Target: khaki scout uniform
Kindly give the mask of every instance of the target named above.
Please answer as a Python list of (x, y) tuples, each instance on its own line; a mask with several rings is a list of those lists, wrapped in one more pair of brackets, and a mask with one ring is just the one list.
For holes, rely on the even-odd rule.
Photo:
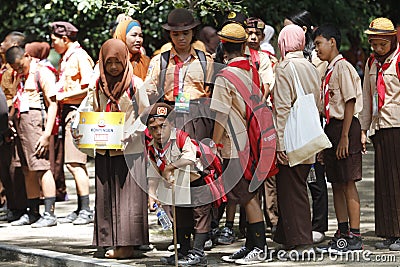
[[(29, 103), (28, 103), (28, 110), (23, 110), (22, 107), (26, 104), (21, 104), (20, 117), (17, 121), (16, 126), (17, 133), (20, 139), (23, 153), (19, 155), (21, 159), (21, 164), (28, 167), (30, 171), (47, 171), (50, 167), (50, 163), (48, 159), (42, 158), (38, 159), (35, 155), (35, 144), (43, 134), (42, 126), (45, 127), (45, 122), (42, 121), (41, 106), (41, 101), (37, 86), (37, 82), (35, 76), (36, 72), (39, 71), (40, 83), (44, 95), (44, 99), (52, 97), (56, 95), (54, 88), (56, 78), (53, 72), (48, 69), (47, 67), (38, 65), (40, 64), (38, 59), (32, 58), (28, 75), (23, 86), (24, 90), (23, 94)], [(19, 76), (16, 81), (16, 85), (22, 82)], [(14, 91), (18, 91), (16, 87)]]

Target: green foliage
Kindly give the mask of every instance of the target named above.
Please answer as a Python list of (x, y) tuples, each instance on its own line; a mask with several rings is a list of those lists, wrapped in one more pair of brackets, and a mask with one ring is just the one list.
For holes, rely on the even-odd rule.
[(29, 41), (37, 40), (50, 42), (49, 23), (54, 21), (63, 20), (71, 22), (80, 30), (78, 37), (80, 42), (96, 60), (99, 49), (102, 43), (109, 38), (109, 25), (121, 12), (129, 15), (142, 22), (145, 38), (144, 45), (147, 49), (149, 54), (165, 42), (161, 25), (166, 22), (169, 11), (178, 7), (189, 8), (204, 25), (210, 25), (218, 28), (227, 12), (231, 10), (244, 12), (250, 15), (262, 18), (265, 22), (274, 26), (277, 31), (281, 29), (284, 16), (295, 10), (306, 9), (311, 12), (316, 25), (328, 22), (340, 25), (344, 36), (349, 32), (358, 34), (363, 37), (362, 31), (366, 28), (371, 18), (386, 15), (393, 19), (397, 19), (400, 12), (397, 0), (327, 0), (323, 1), (309, 0), (294, 1), (290, 0), (274, 0), (264, 1), (242, 0), (142, 0), (135, 1), (117, 0), (19, 0), (17, 1), (2, 1), (0, 8), (0, 15), (2, 19), (0, 23), (0, 33), (2, 40), (9, 31), (18, 30), (27, 34)]

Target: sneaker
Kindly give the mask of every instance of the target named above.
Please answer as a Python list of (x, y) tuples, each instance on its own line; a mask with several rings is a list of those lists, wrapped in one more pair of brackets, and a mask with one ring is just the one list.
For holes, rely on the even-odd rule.
[[(173, 243), (169, 244), (169, 245), (167, 249), (168, 251), (173, 252), (174, 250), (174, 243)], [(178, 242), (177, 247), (177, 249), (180, 249), (180, 245)]]
[(251, 251), (244, 257), (236, 260), (235, 263), (237, 264), (246, 265), (257, 264), (265, 261), (266, 260), (266, 256), (265, 251), (256, 247)]
[(72, 223), (75, 225), (83, 225), (91, 223), (93, 223), (94, 219), (94, 216), (93, 211), (81, 210), (80, 211), (77, 217)]
[(17, 220), (22, 216), (24, 215), (26, 211), (24, 210), (11, 209), (9, 210), (8, 211), (7, 216), (7, 220), (9, 223), (13, 222)]
[(57, 218), (56, 216), (51, 214), (47, 212), (44, 212), (43, 216), (41, 216), (39, 220), (32, 224), (31, 225), (32, 228), (38, 228), (56, 226), (57, 224)]
[(313, 243), (315, 244), (322, 243), (320, 242), (324, 241), (325, 237), (325, 234), (321, 232), (313, 231), (312, 232)]
[(335, 255), (344, 255), (348, 253), (353, 252), (362, 251), (363, 249), (363, 244), (361, 236), (357, 236), (355, 235), (351, 232), (349, 232), (349, 234), (343, 238), (338, 239), (336, 243), (332, 247), (328, 249), (328, 252)]
[[(164, 257), (160, 258), (161, 263), (171, 265), (175, 265), (175, 254), (173, 254), (168, 257)], [(184, 258), (184, 255), (178, 252), (178, 262), (179, 260)]]
[(393, 237), (392, 238), (388, 238), (382, 241), (379, 241), (374, 244), (375, 248), (378, 249), (389, 249), (390, 245), (394, 243), (397, 239), (398, 238)]
[(344, 238), (344, 235), (339, 232), (341, 231), (337, 230), (334, 235), (332, 239), (329, 241), (327, 245), (319, 246), (315, 248), (316, 252), (323, 254), (323, 253), (327, 253), (330, 248), (336, 245), (337, 241), (342, 238)]
[(78, 213), (75, 211), (72, 212), (65, 217), (64, 218), (60, 218), (59, 217), (58, 222), (62, 224), (65, 223), (71, 223), (78, 217)]
[(30, 225), (34, 223), (40, 219), (40, 216), (30, 216), (27, 214), (23, 214), (19, 219), (12, 222), (11, 223), (12, 226), (17, 226)]
[(205, 257), (204, 252), (191, 250), (190, 252), (189, 250), (189, 254), (182, 259), (178, 260), (178, 266), (193, 266), (191, 265), (200, 266), (207, 266), (208, 262), (207, 261), (206, 255)]
[(221, 231), (219, 236), (218, 237), (216, 241), (217, 244), (228, 245), (232, 244), (235, 240), (235, 235), (233, 231), (233, 230), (228, 227), (224, 227)]
[(204, 250), (208, 250), (207, 251), (211, 250), (212, 246), (213, 248), (213, 243), (211, 239), (209, 239), (205, 242), (204, 246)]
[(211, 239), (213, 243), (213, 244), (217, 242), (216, 241), (220, 234), (220, 229), (218, 228), (213, 228), (210, 232), (209, 234)]
[(147, 244), (149, 245), (144, 245), (134, 246), (135, 249), (141, 251), (147, 252), (148, 251), (152, 251), (154, 249), (154, 245), (152, 244)]
[(241, 247), (239, 250), (228, 256), (223, 256), (221, 259), (226, 262), (231, 263), (235, 262), (237, 260), (245, 257), (251, 250), (245, 247)]
[(393, 242), (395, 243), (393, 243), (389, 246), (389, 250), (392, 251), (400, 251), (400, 238), (398, 238)]

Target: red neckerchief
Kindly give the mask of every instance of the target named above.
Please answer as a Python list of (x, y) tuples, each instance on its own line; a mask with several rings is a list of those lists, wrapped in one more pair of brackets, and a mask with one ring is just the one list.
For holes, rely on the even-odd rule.
[(384, 71), (386, 71), (389, 67), (391, 64), (393, 60), (400, 52), (400, 48), (399, 48), (396, 53), (389, 62), (385, 63), (382, 66), (376, 59), (376, 64), (378, 71), (377, 83), (378, 101), (378, 111), (381, 109), (384, 104), (385, 99), (386, 85), (384, 79)]
[(228, 66), (233, 67), (235, 67), (243, 69), (249, 71), (251, 67), (249, 60), (238, 60), (240, 61), (236, 61), (228, 63)]
[(158, 168), (163, 172), (167, 164), (166, 161), (165, 156), (166, 152), (170, 146), (172, 142), (169, 140), (162, 150), (156, 149), (154, 145), (149, 145), (148, 148), (150, 158), (155, 162)]
[(176, 65), (175, 64), (174, 77), (174, 85), (173, 94), (175, 97), (178, 96), (179, 92), (179, 78), (180, 70), (183, 66), (184, 62), (181, 62), (178, 56), (179, 55), (176, 55), (173, 57)]
[(18, 110), (17, 116), (19, 119), (20, 115), (20, 110), (21, 100), (23, 96), (24, 92), (25, 81), (27, 78), (27, 77), (29, 74), (26, 76), (22, 74), (18, 74), (14, 71), (13, 70), (13, 75), (15, 78), (20, 80), (20, 82), (18, 83), (16, 95), (14, 97), (13, 102), (14, 108)]
[(261, 89), (262, 94), (264, 94), (264, 88), (262, 85), (260, 88), (260, 81), (259, 74), (257, 70), (254, 66), (250, 64), (249, 60), (245, 59), (244, 60), (234, 61), (227, 64), (229, 65), (227, 66), (240, 68), (249, 71), (251, 68), (252, 70), (252, 74), (253, 86), (255, 85), (260, 91)]
[(346, 58), (341, 58), (334, 62), (334, 63), (331, 68), (329, 68), (326, 70), (325, 77), (322, 84), (322, 90), (324, 98), (324, 108), (326, 120), (326, 124), (329, 124), (330, 117), (329, 112), (330, 107), (329, 106), (329, 100), (330, 96), (329, 91), (329, 82), (333, 72), (335, 66), (338, 61), (343, 60)]

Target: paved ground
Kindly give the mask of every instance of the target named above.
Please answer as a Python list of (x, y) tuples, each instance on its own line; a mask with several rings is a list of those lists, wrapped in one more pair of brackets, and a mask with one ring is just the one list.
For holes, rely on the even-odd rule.
[[(172, 236), (172, 232), (163, 232), (157, 224), (155, 214), (149, 213), (150, 239), (155, 249), (135, 259), (121, 260), (98, 259), (93, 257), (96, 250), (91, 244), (93, 231), (93, 225), (77, 226), (70, 224), (60, 224), (54, 227), (41, 229), (33, 229), (29, 226), (13, 227), (6, 223), (0, 223), (0, 266), (162, 266), (158, 258), (172, 254), (166, 250)], [(363, 157), (363, 181), (358, 184), (361, 201), (361, 229), (364, 240), (365, 250), (363, 254), (347, 257), (337, 257), (326, 255), (322, 258), (318, 255), (310, 260), (298, 262), (286, 262), (275, 259), (271, 262), (261, 263), (257, 266), (320, 266), (325, 265), (336, 266), (345, 264), (351, 266), (375, 266), (379, 265), (400, 266), (400, 253), (385, 251), (376, 251), (372, 246), (379, 238), (374, 237), (373, 176), (373, 152), (371, 147), (369, 153)], [(243, 243), (242, 239), (230, 246), (217, 246), (207, 253), (210, 266), (233, 266), (220, 261), (221, 256), (235, 252)], [(67, 184), (70, 201), (56, 203), (56, 213), (59, 218), (66, 215), (76, 207), (76, 195), (73, 180), (67, 172)], [(331, 192), (329, 188), (329, 227), (328, 236), (332, 236), (337, 226), (333, 209)], [(91, 204), (93, 208), (94, 194), (94, 172), (93, 161), (89, 165), (91, 189)], [(277, 245), (272, 242), (270, 235), (267, 231), (267, 241), (271, 249)]]

